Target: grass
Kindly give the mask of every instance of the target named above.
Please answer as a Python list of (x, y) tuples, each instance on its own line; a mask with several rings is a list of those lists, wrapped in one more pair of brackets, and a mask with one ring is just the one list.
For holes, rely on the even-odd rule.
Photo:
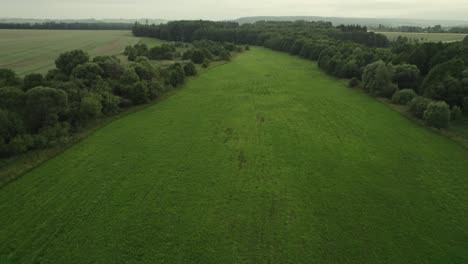
[(131, 31), (111, 31), (65, 30), (0, 30), (0, 68), (10, 68), (16, 71), (19, 75), (23, 75), (34, 72), (45, 73), (50, 69), (55, 67), (54, 61), (60, 53), (75, 49), (83, 49), (92, 56), (103, 55), (114, 55), (123, 53), (125, 46), (138, 43), (140, 39), (132, 36)]
[(402, 36), (417, 40), (421, 42), (449, 42), (462, 41), (468, 34), (446, 33), (418, 33), (398, 32), (378, 32), (385, 35), (391, 40), (395, 40), (398, 36)]
[(345, 83), (327, 76), (312, 62), (260, 48), (254, 48), (227, 64), (219, 66), (188, 82), (182, 90), (158, 104), (110, 123), (81, 142), (0, 190), (0, 262), (13, 263), (352, 263), (466, 263), (468, 258), (467, 163), (468, 151), (454, 142), (412, 122), (378, 101), (346, 87)]

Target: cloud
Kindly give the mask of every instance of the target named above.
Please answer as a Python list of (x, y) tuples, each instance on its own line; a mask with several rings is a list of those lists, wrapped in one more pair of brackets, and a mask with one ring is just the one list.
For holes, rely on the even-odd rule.
[(230, 19), (245, 16), (270, 15), (283, 15), (287, 16), (300, 15), (324, 16), (359, 17), (376, 17), (447, 19), (467, 19), (468, 9), (468, 0), (449, 0), (445, 1), (425, 0), (316, 0), (196, 0), (173, 0), (169, 1), (153, 0), (79, 0), (20, 0), (10, 1), (6, 0), (0, 11), (0, 17), (56, 18), (140, 18), (144, 17), (153, 18), (180, 19)]

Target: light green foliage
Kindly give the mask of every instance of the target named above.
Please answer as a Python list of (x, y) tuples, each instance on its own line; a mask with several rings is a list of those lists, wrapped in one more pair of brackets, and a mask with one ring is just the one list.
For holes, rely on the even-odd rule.
[(107, 125), (64, 153), (38, 167), (0, 190), (0, 252), (7, 263), (274, 263), (463, 263), (468, 257), (465, 239), (468, 235), (466, 183), (468, 152), (448, 139), (413, 123), (374, 99), (350, 89), (343, 83), (327, 76), (312, 62), (252, 46), (251, 51), (238, 56), (232, 62), (205, 72), (162, 102)]

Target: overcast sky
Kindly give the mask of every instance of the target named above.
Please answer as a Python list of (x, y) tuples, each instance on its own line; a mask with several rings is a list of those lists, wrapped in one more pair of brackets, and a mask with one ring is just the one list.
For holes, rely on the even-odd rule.
[(464, 20), (468, 20), (468, 0), (447, 0), (443, 1), (437, 0), (189, 0), (57, 0), (0, 0), (0, 17), (35, 18), (144, 18), (181, 19), (210, 19), (215, 20), (230, 19), (247, 16), (330, 16), (380, 18), (402, 18)]

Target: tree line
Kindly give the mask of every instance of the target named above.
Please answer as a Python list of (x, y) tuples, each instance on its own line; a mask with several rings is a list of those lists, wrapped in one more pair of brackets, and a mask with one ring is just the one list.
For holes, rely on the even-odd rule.
[(0, 23), (0, 29), (35, 29), (58, 30), (132, 30), (133, 25), (129, 23), (108, 23), (100, 22), (94, 23), (72, 22), (45, 22), (41, 23)]
[[(131, 106), (148, 103), (160, 97), (166, 92), (183, 84), (187, 76), (193, 76), (197, 74), (197, 69), (194, 63), (194, 55), (186, 60), (173, 61), (167, 66), (157, 66), (149, 59), (149, 53), (139, 54), (128, 63), (124, 63), (114, 56), (101, 56), (90, 58), (88, 54), (81, 50), (75, 50), (61, 54), (55, 61), (56, 68), (49, 71), (44, 75), (36, 73), (26, 75), (22, 78), (18, 77), (15, 72), (9, 69), (0, 69), (0, 157), (5, 157), (25, 152), (32, 149), (39, 149), (65, 143), (71, 139), (73, 134), (87, 127), (91, 123), (100, 118), (117, 114), (124, 109)], [(235, 48), (222, 50), (229, 53), (229, 59), (231, 50), (238, 52), (243, 50), (233, 44), (215, 43), (205, 44), (201, 42), (193, 52), (204, 49), (209, 49), (214, 45)], [(151, 51), (146, 45), (137, 45), (130, 48)], [(211, 60), (222, 59), (212, 55)], [(201, 62), (205, 64), (205, 56)]]
[(455, 27), (445, 28), (440, 25), (430, 26), (426, 27), (412, 26), (399, 26), (395, 27), (382, 25), (381, 24), (377, 27), (372, 27), (369, 29), (374, 30), (381, 32), (397, 32), (420, 33), (468, 33), (468, 27)]
[[(365, 28), (357, 26), (343, 26), (333, 27), (331, 23), (298, 21), (294, 22), (262, 22), (240, 25), (232, 23), (204, 21), (176, 21), (163, 25), (148, 25), (134, 24), (133, 34), (137, 36), (155, 37), (161, 39), (191, 42), (203, 39), (219, 41), (228, 41), (233, 43), (263, 46), (275, 50), (285, 52), (318, 62), (319, 67), (329, 74), (341, 78), (351, 79), (350, 86), (360, 86), (371, 95), (394, 98), (394, 102), (410, 105), (408, 107), (417, 117), (424, 118), (429, 125), (437, 127), (447, 127), (450, 120), (460, 119), (461, 112), (468, 114), (468, 37), (461, 42), (447, 43), (414, 43), (406, 38), (399, 38), (391, 43), (384, 35), (368, 32)], [(443, 120), (434, 121), (434, 115)]]

